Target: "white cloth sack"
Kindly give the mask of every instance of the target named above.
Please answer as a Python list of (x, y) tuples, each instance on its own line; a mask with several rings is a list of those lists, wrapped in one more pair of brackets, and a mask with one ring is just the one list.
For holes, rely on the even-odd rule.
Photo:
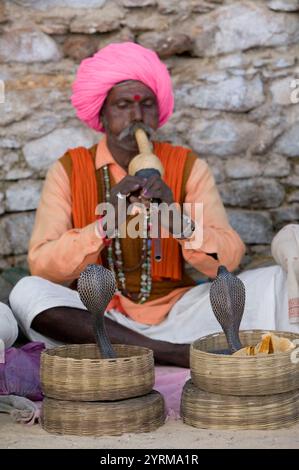
[(279, 231), (273, 239), (271, 246), (272, 254), (276, 262), (280, 264), (287, 274), (288, 307), (290, 323), (299, 323), (299, 224), (288, 224)]

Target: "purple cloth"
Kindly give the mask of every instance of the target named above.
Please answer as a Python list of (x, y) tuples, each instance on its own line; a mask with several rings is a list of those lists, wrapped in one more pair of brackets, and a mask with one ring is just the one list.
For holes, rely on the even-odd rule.
[(45, 348), (44, 343), (38, 342), (31, 342), (19, 348), (8, 348), (5, 352), (5, 363), (0, 365), (0, 395), (16, 395), (24, 397), (34, 401), (38, 401), (43, 399), (40, 382), (40, 359), (41, 353)]

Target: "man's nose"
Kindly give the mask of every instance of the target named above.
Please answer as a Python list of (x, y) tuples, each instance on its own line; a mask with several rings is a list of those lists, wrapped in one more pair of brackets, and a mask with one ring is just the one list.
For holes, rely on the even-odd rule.
[(143, 118), (142, 113), (141, 107), (139, 103), (134, 103), (134, 105), (132, 109), (131, 116), (131, 120), (134, 121), (142, 121)]

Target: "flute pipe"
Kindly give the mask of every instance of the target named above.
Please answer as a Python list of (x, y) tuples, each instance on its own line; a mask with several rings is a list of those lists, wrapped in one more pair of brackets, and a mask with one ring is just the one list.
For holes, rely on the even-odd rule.
[(160, 262), (162, 259), (162, 254), (161, 239), (159, 238), (155, 238), (153, 239), (154, 251), (154, 258), (156, 262)]
[(143, 177), (148, 178), (151, 176), (150, 169), (152, 169), (157, 172), (159, 172), (160, 176), (162, 177), (164, 173), (164, 169), (160, 159), (154, 154), (152, 148), (152, 144), (149, 139), (145, 131), (141, 128), (137, 127), (134, 132), (135, 138), (137, 143), (138, 149), (140, 153), (133, 158), (130, 162), (128, 168), (128, 174), (132, 176), (136, 175), (138, 171), (146, 170)]
[(151, 154), (152, 150), (151, 151), (151, 146), (148, 138), (147, 135), (143, 129), (139, 128), (137, 128), (135, 132), (135, 136), (139, 150), (140, 153), (145, 154)]

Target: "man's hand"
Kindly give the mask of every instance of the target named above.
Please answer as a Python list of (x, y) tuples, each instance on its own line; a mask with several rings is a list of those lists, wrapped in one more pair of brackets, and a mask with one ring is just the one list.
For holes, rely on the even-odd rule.
[(120, 182), (111, 189), (110, 201), (117, 211), (118, 199), (117, 194), (121, 194), (125, 196), (128, 195), (127, 199), (128, 203), (133, 202), (138, 198), (138, 195), (144, 186), (146, 182), (146, 180), (142, 178), (135, 176), (131, 176), (127, 175)]
[(164, 202), (171, 205), (174, 201), (172, 191), (162, 179), (159, 175), (154, 175), (146, 180), (146, 181), (141, 192), (141, 197), (147, 200), (154, 199), (158, 199), (160, 202)]
[[(115, 209), (115, 219), (109, 223), (114, 222), (115, 227), (121, 226), (125, 221), (127, 212), (122, 210), (120, 214), (118, 214), (119, 204), (119, 194), (126, 196), (126, 201), (121, 201), (124, 203), (123, 208), (128, 208), (128, 205), (137, 203), (136, 208), (140, 204), (144, 204), (145, 207), (149, 207), (151, 200), (154, 200), (168, 204), (172, 204), (174, 201), (172, 191), (161, 178), (160, 176), (155, 175), (147, 179), (129, 175), (125, 177), (116, 185), (111, 190), (110, 201), (113, 205)], [(160, 216), (159, 217), (159, 224), (161, 223)]]
[(172, 191), (161, 178), (159, 175), (154, 175), (148, 179), (141, 178), (136, 176), (126, 176), (116, 185), (112, 188), (110, 200), (117, 210), (118, 199), (117, 194), (128, 195), (127, 199), (128, 203), (138, 202), (147, 205), (151, 199), (156, 199), (160, 201), (169, 204), (174, 202)]

